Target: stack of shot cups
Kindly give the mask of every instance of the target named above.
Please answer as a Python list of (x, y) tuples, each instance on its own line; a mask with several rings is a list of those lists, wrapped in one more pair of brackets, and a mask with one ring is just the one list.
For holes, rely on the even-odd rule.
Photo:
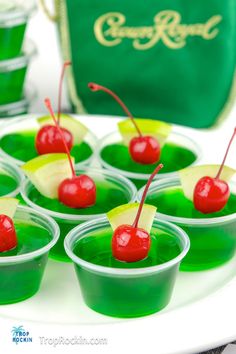
[(27, 113), (30, 105), (35, 95), (33, 88), (25, 82), (28, 68), (32, 57), (37, 53), (33, 42), (25, 37), (25, 32), (29, 18), (33, 13), (36, 7), (35, 0), (0, 0), (0, 118), (6, 118)]

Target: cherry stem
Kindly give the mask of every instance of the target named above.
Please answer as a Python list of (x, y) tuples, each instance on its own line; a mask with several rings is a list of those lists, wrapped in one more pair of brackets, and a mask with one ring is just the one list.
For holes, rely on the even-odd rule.
[(144, 190), (141, 201), (139, 205), (138, 211), (136, 217), (132, 226), (135, 228), (139, 227), (138, 226), (138, 224), (141, 214), (142, 210), (147, 194), (149, 187), (153, 179), (158, 172), (163, 168), (163, 164), (159, 164), (155, 169), (152, 174), (151, 174), (147, 183)]
[(56, 118), (52, 108), (50, 99), (48, 98), (46, 98), (44, 102), (53, 120), (60, 135), (66, 151), (66, 153), (68, 157), (69, 162), (73, 177), (76, 177), (76, 174), (73, 165), (69, 150), (62, 132), (58, 122)]
[(65, 61), (62, 68), (60, 78), (59, 84), (58, 99), (58, 108), (57, 119), (59, 125), (60, 123), (61, 107), (62, 94), (63, 82), (66, 68), (70, 65), (71, 65), (71, 62), (69, 61)]
[(125, 113), (131, 120), (140, 137), (142, 137), (142, 134), (133, 116), (127, 107), (124, 103), (114, 92), (107, 88), (103, 86), (99, 85), (95, 83), (89, 83), (88, 86), (91, 90), (92, 91), (96, 92), (97, 91), (103, 91), (105, 92), (114, 98), (114, 99), (121, 107)]
[(226, 159), (228, 155), (228, 153), (230, 149), (232, 143), (236, 134), (236, 128), (234, 128), (234, 131), (229, 142), (227, 149), (222, 162), (219, 170), (215, 178), (215, 179), (219, 179), (220, 176), (222, 172)]

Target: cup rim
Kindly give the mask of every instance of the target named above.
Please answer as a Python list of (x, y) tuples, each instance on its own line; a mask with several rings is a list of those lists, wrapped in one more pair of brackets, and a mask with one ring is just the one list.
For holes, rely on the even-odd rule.
[[(34, 114), (36, 113), (29, 113), (13, 119), (10, 123), (8, 118), (1, 126), (0, 135), (0, 139), (1, 139), (6, 135), (8, 135), (3, 130), (7, 129), (12, 126), (17, 125), (22, 122), (32, 121), (32, 120), (36, 121), (41, 115), (40, 113)], [(92, 150), (92, 154), (86, 159), (76, 164), (75, 163), (75, 167), (82, 167), (91, 163), (91, 162), (94, 158), (96, 153), (95, 154), (97, 144), (97, 140), (98, 140), (95, 134), (89, 129), (84, 139), (85, 139), (85, 141), (87, 136), (92, 139), (93, 143), (88, 143)], [(3, 150), (0, 145), (0, 158), (4, 157), (8, 158), (11, 162), (17, 164), (18, 166), (22, 166), (25, 162), (21, 160), (17, 159), (13, 157)], [(77, 118), (77, 114), (69, 114), (73, 117)], [(41, 116), (45, 115), (43, 112)]]
[(56, 243), (59, 239), (60, 231), (58, 224), (50, 217), (41, 212), (31, 208), (24, 206), (19, 205), (16, 210), (18, 210), (25, 213), (32, 213), (42, 219), (46, 221), (48, 225), (52, 226), (52, 240), (46, 245), (41, 248), (31, 252), (20, 255), (12, 256), (0, 257), (0, 266), (9, 264), (14, 263), (20, 263), (26, 261), (28, 261), (43, 254), (48, 252)]
[[(90, 147), (92, 150), (92, 154), (86, 159), (80, 162), (76, 163), (75, 164), (75, 168), (84, 167), (82, 166), (90, 165), (95, 156), (96, 148), (98, 139), (97, 138), (95, 134), (89, 129), (88, 130), (85, 136), (83, 141), (87, 142), (86, 141), (86, 138), (90, 138), (92, 139), (92, 143), (88, 142), (87, 143)], [(69, 114), (72, 116), (74, 115)]]
[[(101, 154), (102, 149), (106, 146), (104, 143), (108, 138), (112, 136), (112, 135), (116, 136), (120, 135), (118, 130), (105, 135), (105, 136), (98, 140), (98, 145), (97, 149), (96, 156), (98, 160), (104, 168), (105, 168), (120, 174), (128, 178), (133, 179), (143, 180), (146, 181), (150, 176), (150, 174), (142, 173), (137, 173), (124, 170), (121, 170), (109, 164), (102, 159)], [(196, 141), (184, 134), (179, 132), (179, 131), (172, 130), (169, 137), (174, 136), (183, 137), (184, 139), (189, 141), (195, 149), (191, 149), (196, 153), (196, 159), (190, 166), (196, 165), (201, 160), (202, 156), (202, 150), (200, 146), (201, 145), (198, 145)], [(176, 175), (176, 171), (172, 172), (168, 172), (160, 174), (158, 174), (155, 178), (156, 180), (168, 178)]]
[(17, 187), (12, 191), (7, 194), (6, 194), (1, 197), (15, 197), (20, 192), (21, 186), (22, 183), (24, 179), (24, 175), (22, 171), (16, 166), (9, 162), (7, 162), (0, 158), (0, 168), (2, 168), (2, 170), (7, 172), (8, 174), (9, 172), (9, 176), (13, 178), (17, 181)]
[[(192, 225), (200, 227), (202, 226), (207, 227), (209, 227), (213, 225), (216, 226), (217, 224), (221, 225), (222, 223), (229, 222), (236, 220), (236, 213), (234, 213), (224, 216), (209, 218), (203, 218), (199, 219), (182, 217), (173, 216), (161, 213), (162, 212), (157, 212), (156, 215), (163, 220), (164, 220), (175, 223), (181, 225), (188, 225), (188, 226)], [(160, 180), (152, 182), (149, 189), (149, 195), (154, 192), (158, 190), (163, 190), (171, 186), (177, 186), (182, 185), (178, 182), (180, 182), (180, 178), (178, 177), (171, 177), (173, 178), (168, 178), (164, 180)], [(143, 191), (143, 186), (137, 193), (137, 195), (136, 200), (139, 201)], [(230, 183), (231, 184), (236, 185), (235, 181)]]
[[(27, 189), (34, 185), (26, 177), (21, 186), (21, 195), (27, 205), (28, 205), (34, 209), (47, 214), (54, 218), (59, 219), (74, 221), (78, 221), (91, 220), (105, 215), (105, 213), (93, 214), (83, 215), (73, 214), (69, 214), (57, 212), (41, 207), (34, 203), (28, 198), (27, 193)], [(83, 173), (87, 173), (89, 172), (107, 176), (112, 177), (117, 181), (123, 186), (125, 184), (130, 190), (132, 197), (129, 202), (130, 203), (134, 202), (136, 198), (137, 190), (135, 186), (131, 181), (120, 175), (114, 174), (113, 172), (105, 170), (92, 168), (84, 166), (82, 167), (80, 166), (75, 168), (76, 172)]]
[(169, 261), (159, 265), (149, 267), (126, 269), (128, 268), (115, 268), (98, 265), (92, 263), (84, 260), (73, 253), (71, 245), (80, 238), (86, 237), (87, 236), (76, 237), (77, 233), (82, 231), (87, 228), (90, 228), (99, 224), (99, 223), (103, 223), (107, 225), (110, 225), (107, 217), (102, 217), (95, 220), (89, 221), (75, 227), (69, 232), (65, 238), (64, 243), (64, 247), (67, 254), (72, 261), (77, 264), (91, 271), (108, 275), (119, 276), (140, 276), (160, 272), (165, 270), (181, 262), (187, 253), (190, 247), (190, 242), (189, 238), (184, 230), (174, 224), (166, 221), (160, 220), (155, 217), (154, 222), (156, 221), (159, 227), (161, 226), (168, 227), (177, 234), (183, 245), (183, 249), (179, 255)]
[[(13, 27), (26, 23), (28, 18), (36, 9), (36, 1), (34, 0), (27, 0), (27, 2), (25, 1), (20, 1), (20, 5), (22, 7), (16, 11), (12, 11), (12, 10), (1, 13), (0, 20), (0, 25), (4, 28), (9, 27)], [(17, 1), (19, 4), (19, 0)]]
[(20, 56), (13, 58), (0, 61), (0, 73), (5, 73), (9, 72), (25, 67), (29, 62), (32, 57), (36, 55), (37, 52), (36, 47), (33, 41), (29, 39), (26, 39), (26, 41), (24, 45), (22, 54)]

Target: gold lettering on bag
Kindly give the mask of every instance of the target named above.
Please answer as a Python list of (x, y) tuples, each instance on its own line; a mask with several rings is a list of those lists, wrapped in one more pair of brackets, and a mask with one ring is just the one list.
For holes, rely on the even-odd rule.
[(128, 39), (132, 40), (133, 47), (137, 50), (146, 50), (154, 47), (157, 43), (161, 42), (170, 49), (180, 49), (187, 45), (187, 37), (200, 37), (205, 40), (211, 40), (217, 37), (219, 30), (217, 26), (222, 20), (222, 16), (218, 15), (213, 16), (204, 23), (188, 24), (183, 24), (181, 16), (178, 12), (170, 10), (166, 10), (158, 13), (154, 18), (154, 23), (152, 26), (136, 27), (130, 27), (126, 26), (126, 18), (122, 13), (116, 12), (107, 13), (101, 16), (95, 21), (94, 28), (95, 37), (100, 44), (109, 47), (120, 45), (124, 39)]

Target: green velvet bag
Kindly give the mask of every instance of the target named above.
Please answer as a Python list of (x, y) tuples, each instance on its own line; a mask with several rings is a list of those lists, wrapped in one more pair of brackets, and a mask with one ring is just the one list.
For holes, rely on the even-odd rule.
[(146, 0), (55, 0), (62, 52), (64, 58), (72, 61), (73, 67), (68, 74), (70, 98), (76, 112), (83, 113), (122, 115), (122, 111), (112, 99), (103, 93), (91, 93), (87, 86), (88, 82), (93, 81), (108, 87), (116, 92), (124, 101), (135, 116), (158, 119), (194, 127), (209, 127), (225, 117), (232, 103), (234, 94), (234, 76), (236, 60), (236, 0)]

